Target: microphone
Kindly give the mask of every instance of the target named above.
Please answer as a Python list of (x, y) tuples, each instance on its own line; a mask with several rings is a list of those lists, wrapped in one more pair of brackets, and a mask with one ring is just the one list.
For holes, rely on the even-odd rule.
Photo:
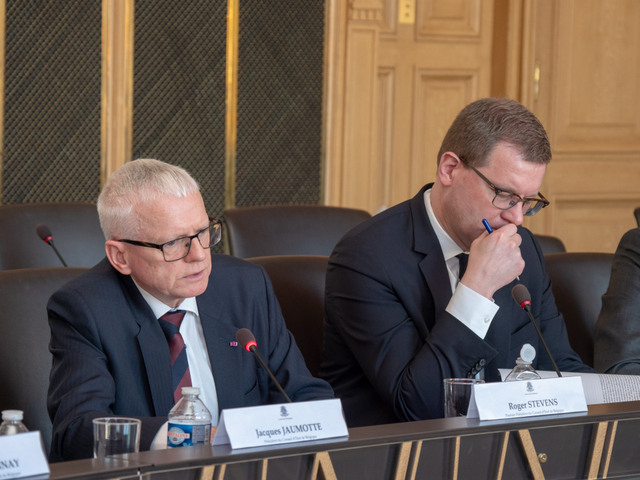
[(64, 267), (69, 267), (68, 266), (59, 252), (55, 246), (53, 242), (53, 237), (51, 231), (47, 225), (43, 224), (38, 224), (36, 228), (36, 232), (41, 239), (46, 243), (51, 246), (61, 262)]
[(248, 328), (240, 328), (236, 334), (236, 340), (241, 344), (243, 348), (250, 352), (254, 353), (259, 362), (263, 368), (268, 374), (282, 395), (283, 395), (287, 402), (292, 403), (291, 399), (289, 397), (281, 385), (271, 371), (260, 355), (257, 350), (257, 343), (253, 334)]
[(553, 356), (535, 320), (531, 311), (531, 296), (527, 288), (521, 284), (516, 284), (512, 290), (512, 295), (516, 303), (528, 313), (530, 320), (534, 326), (539, 337), (550, 359), (558, 377), (562, 377), (562, 376)]

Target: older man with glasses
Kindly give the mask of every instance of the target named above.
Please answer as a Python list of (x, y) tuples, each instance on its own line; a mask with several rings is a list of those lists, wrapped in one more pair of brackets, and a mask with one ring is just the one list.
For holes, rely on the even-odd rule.
[(47, 404), (53, 424), (51, 461), (92, 457), (92, 418), (112, 415), (142, 418), (141, 450), (149, 449), (152, 443), (166, 447), (166, 435), (158, 434), (184, 385), (200, 387), (201, 398), (212, 414), (214, 427), (221, 409), (284, 402), (284, 398), (252, 356), (236, 343), (236, 332), (243, 327), (253, 332), (270, 367), (292, 401), (332, 398), (334, 393), (326, 382), (312, 377), (292, 336), (286, 327), (269, 279), (262, 267), (225, 255), (212, 255), (211, 248), (221, 240), (221, 224), (208, 218), (197, 182), (182, 168), (151, 159), (140, 159), (126, 164), (111, 175), (99, 197), (97, 207), (105, 239), (106, 259), (53, 295), (48, 304), (53, 360)]
[(487, 381), (500, 381), (498, 368), (512, 368), (524, 343), (536, 347), (535, 369), (553, 370), (553, 363), (546, 353), (527, 314), (513, 301), (511, 290), (518, 281), (531, 292), (532, 310), (560, 369), (568, 371), (592, 371), (570, 347), (563, 319), (556, 308), (541, 250), (530, 231), (522, 227), (523, 217), (533, 215), (550, 204), (539, 191), (552, 153), (545, 130), (535, 116), (517, 101), (488, 98), (471, 103), (460, 112), (445, 136), (439, 152), (435, 182), (424, 186), (414, 198), (392, 207), (353, 229), (340, 240), (330, 258), (326, 282), (326, 332), (321, 376), (329, 381), (342, 401), (349, 427), (443, 417), (443, 379), (450, 377), (480, 377)]

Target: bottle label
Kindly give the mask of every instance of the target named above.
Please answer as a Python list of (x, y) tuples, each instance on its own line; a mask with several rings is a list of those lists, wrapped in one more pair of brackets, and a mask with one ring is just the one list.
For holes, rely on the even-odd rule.
[(211, 424), (191, 424), (175, 423), (169, 422), (168, 427), (168, 447), (181, 447), (197, 445), (210, 445), (210, 440)]

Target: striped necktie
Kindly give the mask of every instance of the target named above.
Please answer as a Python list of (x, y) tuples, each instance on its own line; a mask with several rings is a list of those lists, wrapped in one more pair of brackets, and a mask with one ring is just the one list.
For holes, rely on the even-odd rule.
[(173, 398), (175, 403), (182, 397), (181, 388), (187, 386), (191, 386), (191, 380), (185, 345), (182, 336), (179, 332), (180, 326), (186, 312), (182, 310), (170, 311), (160, 317), (159, 322), (164, 332), (168, 342), (171, 359), (172, 371)]

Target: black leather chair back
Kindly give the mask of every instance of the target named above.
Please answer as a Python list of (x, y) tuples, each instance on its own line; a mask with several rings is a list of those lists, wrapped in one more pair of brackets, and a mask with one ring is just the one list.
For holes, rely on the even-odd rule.
[(230, 255), (243, 258), (272, 255), (330, 255), (335, 245), (346, 232), (371, 216), (368, 212), (356, 209), (315, 205), (277, 205), (273, 206), (240, 207), (224, 210), (223, 215), (225, 226), (225, 247)]
[(52, 360), (49, 350), (50, 331), (48, 323), (46, 307), (49, 297), (65, 283), (88, 269), (84, 268), (72, 268), (57, 267), (53, 268), (21, 269), (0, 271), (0, 371), (0, 410), (17, 409), (24, 411), (24, 423), (30, 431), (40, 430), (48, 456), (50, 446), (52, 429), (46, 406), (46, 399)]
[(566, 252), (566, 248), (562, 240), (557, 237), (545, 235), (534, 234), (535, 239), (537, 240), (540, 245), (543, 254), (557, 253)]
[(604, 253), (566, 252), (545, 255), (546, 268), (551, 279), (553, 292), (558, 308), (564, 317), (571, 345), (587, 365), (594, 366), (594, 330), (602, 305), (602, 296), (608, 287), (610, 277), (613, 254)]
[(640, 207), (638, 207), (634, 209), (634, 215), (637, 225), (640, 226)]
[(95, 203), (31, 203), (31, 204), (0, 205), (0, 270), (24, 268), (57, 267), (62, 265), (54, 250), (37, 235), (36, 228), (38, 224), (46, 224), (52, 232), (55, 246), (69, 267), (91, 267), (100, 261), (105, 255), (104, 245), (105, 241), (100, 225)]
[(280, 304), (287, 327), (292, 333), (310, 371), (314, 376), (318, 376), (322, 355), (324, 331), (324, 299), (325, 279), (328, 261), (328, 256), (296, 255), (286, 256), (277, 256), (255, 257), (246, 260), (260, 265), (264, 267), (272, 282), (276, 296)]

